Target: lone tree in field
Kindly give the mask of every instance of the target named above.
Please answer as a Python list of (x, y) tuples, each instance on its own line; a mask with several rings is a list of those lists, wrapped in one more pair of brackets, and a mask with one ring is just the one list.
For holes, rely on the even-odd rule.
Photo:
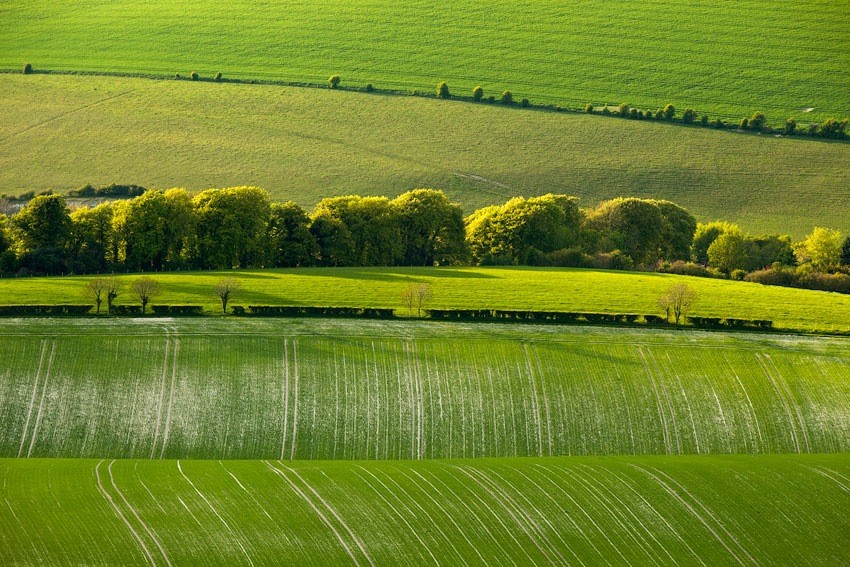
[(402, 301), (404, 306), (408, 309), (408, 317), (412, 317), (412, 311), (416, 303), (416, 292), (417, 284), (411, 281), (406, 288), (402, 291), (401, 296)]
[(131, 291), (138, 299), (142, 307), (142, 314), (144, 314), (146, 310), (146, 306), (150, 303), (151, 299), (161, 294), (162, 290), (159, 282), (149, 277), (145, 276), (135, 280), (131, 285)]
[(242, 289), (242, 285), (240, 281), (230, 277), (228, 277), (221, 280), (215, 285), (214, 290), (215, 295), (220, 299), (222, 306), (222, 312), (226, 313), (228, 302), (240, 293)]
[(695, 295), (692, 289), (686, 283), (676, 283), (671, 286), (666, 293), (658, 299), (658, 305), (667, 312), (668, 319), (669, 321), (669, 314), (672, 310), (676, 325), (679, 325), (681, 318), (685, 316), (695, 299)]
[(328, 81), (330, 86), (330, 88), (335, 89), (338, 87), (341, 81), (341, 78), (339, 74), (335, 74), (330, 77)]
[(94, 300), (96, 307), (96, 313), (99, 314), (102, 302), (108, 293), (111, 281), (104, 278), (96, 278), (88, 282), (85, 288), (85, 293)]
[(447, 99), (451, 97), (448, 86), (446, 82), (440, 82), (437, 87), (437, 94), (439, 98)]
[(113, 277), (108, 281), (108, 285), (106, 291), (107, 309), (107, 313), (112, 313), (113, 304), (115, 300), (118, 296), (120, 292), (121, 285), (119, 281)]

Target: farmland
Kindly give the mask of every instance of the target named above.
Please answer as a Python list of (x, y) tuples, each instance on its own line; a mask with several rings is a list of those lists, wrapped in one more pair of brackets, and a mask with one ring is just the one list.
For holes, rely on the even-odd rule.
[(850, 522), (845, 512), (850, 503), (850, 458), (843, 455), (739, 457), (552, 458), (409, 462), (153, 461), (69, 460), (0, 460), (5, 506), (0, 507), (0, 555), (11, 564), (85, 565), (399, 565), (762, 565), (841, 564), (845, 559)]
[(829, 453), (850, 451), (850, 365), (845, 339), (767, 338), (761, 335), (585, 328), (560, 330), (547, 326), (491, 324), (477, 331), (436, 324), (326, 321), (222, 321), (209, 330), (204, 320), (103, 323), (65, 327), (57, 320), (48, 333), (36, 322), (18, 324), (2, 341), (0, 457), (244, 459), (431, 459), (526, 456)]
[(850, 196), (850, 144), (681, 127), (664, 123), (516, 109), (410, 97), (269, 86), (142, 80), (134, 78), (0, 74), (0, 105), (9, 111), (0, 114), (0, 138), (6, 140), (0, 156), (0, 194), (52, 188), (60, 192), (86, 184), (134, 183), (150, 188), (185, 187), (192, 190), (249, 184), (268, 189), (275, 200), (294, 200), (309, 210), (324, 197), (350, 194), (394, 196), (419, 186), (442, 189), (468, 213), (479, 207), (503, 203), (516, 195), (563, 193), (579, 196), (583, 207), (593, 207), (601, 200), (623, 196), (670, 199), (689, 209), (700, 221), (731, 220), (752, 232), (790, 233), (801, 238), (815, 225), (850, 230), (845, 212)]
[(841, 39), (848, 26), (848, 14), (841, 3), (829, 0), (734, 2), (610, 2), (602, 5), (584, 0), (568, 3), (547, 0), (530, 3), (461, 1), (436, 5), (422, 0), (400, 4), (383, 0), (365, 3), (348, 0), (250, 3), (197, 0), (125, 2), (120, 5), (90, 1), (60, 4), (39, 0), (27, 3), (4, 3), (0, 9), (5, 28), (0, 38), (0, 66), (19, 70), (27, 61), (40, 68), (172, 75), (194, 71), (208, 77), (219, 71), (230, 77), (325, 82), (331, 73), (340, 73), (348, 84), (432, 91), (438, 81), (446, 81), (456, 92), (468, 94), (476, 84), (498, 97), (506, 88), (535, 102), (575, 106), (626, 103), (652, 110), (667, 103), (735, 120), (762, 109), (773, 122), (783, 122), (790, 115), (818, 120), (850, 115), (847, 44)]
[[(733, 281), (641, 272), (521, 267), (488, 267), (394, 268), (314, 268), (189, 272), (148, 274), (161, 282), (164, 292), (154, 303), (204, 305), (210, 312), (220, 312), (220, 306), (212, 291), (216, 282), (231, 275), (244, 283), (244, 292), (234, 300), (237, 305), (294, 305), (376, 307), (394, 308), (404, 316), (400, 294), (410, 281), (427, 282), (433, 290), (434, 299), (430, 306), (436, 308), (475, 309), (479, 308), (658, 314), (657, 299), (672, 283), (683, 282), (695, 289), (697, 299), (692, 310), (692, 315), (774, 320), (776, 327), (812, 331), (850, 331), (850, 298), (846, 295)], [(0, 294), (3, 303), (18, 304), (69, 303), (92, 303), (84, 293), (84, 286), (93, 277), (0, 278)], [(139, 274), (117, 276), (124, 286), (117, 303), (132, 304), (135, 300), (127, 288)]]

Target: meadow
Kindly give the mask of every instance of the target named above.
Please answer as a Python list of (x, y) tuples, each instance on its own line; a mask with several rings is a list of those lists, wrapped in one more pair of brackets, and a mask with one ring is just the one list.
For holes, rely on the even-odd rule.
[(134, 0), (117, 5), (93, 0), (60, 4), (40, 1), (1, 4), (0, 67), (19, 69), (27, 62), (44, 69), (188, 75), (192, 70), (208, 77), (220, 72), (229, 77), (325, 82), (332, 73), (341, 73), (344, 83), (433, 92), (438, 81), (446, 81), (455, 92), (468, 95), (476, 84), (498, 98), (505, 89), (534, 102), (576, 106), (626, 103), (653, 110), (668, 103), (736, 121), (760, 109), (772, 123), (782, 123), (792, 114), (802, 120), (850, 117), (848, 65), (850, 54), (841, 40), (850, 20), (843, 3), (832, 0), (778, 0), (698, 2), (615, 1), (602, 4), (586, 0), (521, 2), (464, 0), (436, 5), (423, 0), (401, 3), (379, 0), (366, 3), (347, 0), (251, 3), (245, 0), (224, 3), (207, 0)]
[(0, 381), (0, 457), (182, 459), (408, 460), (535, 456), (831, 453), (850, 452), (850, 362), (846, 339), (775, 337), (756, 334), (664, 331), (491, 324), (477, 331), (451, 330), (452, 324), (342, 321), (219, 321), (210, 329), (204, 320), (159, 320), (69, 324), (18, 321), (2, 335)]
[(163, 565), (500, 565), (838, 565), (844, 563), (850, 522), (845, 512), (850, 503), (850, 459), (845, 455), (738, 457), (551, 458), (407, 462), (346, 462), (224, 461), (0, 460), (5, 506), (0, 507), (0, 554), (10, 564)]
[(410, 97), (258, 85), (144, 80), (118, 77), (0, 74), (0, 136), (5, 148), (0, 154), (0, 194), (52, 188), (60, 193), (85, 184), (134, 183), (150, 188), (186, 187), (191, 190), (254, 184), (269, 191), (275, 200), (294, 200), (309, 210), (324, 197), (350, 194), (394, 196), (418, 187), (442, 189), (469, 214), (477, 208), (502, 203), (518, 195), (532, 196), (553, 192), (578, 196), (582, 207), (592, 207), (602, 200), (623, 196), (668, 199), (688, 208), (700, 221), (725, 220), (738, 222), (745, 231), (789, 233), (800, 239), (818, 225), (850, 231), (845, 211), (850, 200), (850, 144), (720, 131), (654, 122), (519, 109)]
[[(661, 314), (656, 301), (673, 283), (684, 282), (695, 291), (697, 297), (690, 312), (696, 316), (773, 320), (776, 328), (810, 331), (843, 332), (850, 330), (850, 296), (840, 294), (725, 280), (642, 272), (522, 267), (474, 267), (418, 268), (393, 267), (389, 268), (311, 268), (222, 271), (147, 273), (161, 283), (164, 293), (153, 300), (154, 304), (203, 305), (209, 313), (221, 313), (221, 305), (212, 288), (223, 278), (232, 277), (242, 282), (243, 291), (230, 305), (291, 305), (395, 308), (399, 316), (407, 316), (400, 295), (411, 281), (428, 283), (435, 297), (427, 306), (448, 309), (509, 309), (522, 310)], [(85, 284), (96, 276), (0, 279), (0, 304), (93, 303), (84, 292)], [(116, 275), (123, 287), (117, 300), (118, 304), (138, 304), (129, 291), (130, 283), (141, 274)]]

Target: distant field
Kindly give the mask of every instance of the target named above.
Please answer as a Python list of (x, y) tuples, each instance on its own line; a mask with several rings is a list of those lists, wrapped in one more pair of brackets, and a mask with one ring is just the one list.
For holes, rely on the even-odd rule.
[(788, 0), (665, 2), (650, 0), (605, 2), (542, 0), (533, 2), (462, 0), (449, 3), (335, 0), (214, 2), (210, 0), (132, 0), (118, 4), (94, 0), (66, 3), (39, 1), (0, 4), (0, 66), (18, 69), (28, 62), (40, 68), (175, 74), (196, 71), (208, 77), (221, 70), (226, 76), (324, 82), (331, 73), (340, 73), (346, 83), (431, 91), (443, 79), (457, 92), (469, 93), (476, 84), (498, 97), (505, 88), (533, 101), (575, 106), (622, 102), (653, 109), (670, 102), (681, 108), (690, 105), (702, 113), (736, 119), (762, 109), (775, 124), (794, 114), (801, 120), (850, 116), (850, 75), (850, 45), (847, 38), (850, 16), (842, 0)]
[(558, 566), (565, 565), (841, 565), (846, 561), (850, 498), (850, 459), (845, 455), (810, 456), (501, 459), (497, 460), (359, 463), (304, 463), (241, 461), (0, 460), (5, 505), (0, 508), (0, 557), (14, 565), (378, 565)]
[(0, 194), (52, 188), (61, 192), (84, 184), (135, 183), (151, 188), (185, 187), (191, 190), (248, 184), (264, 187), (278, 200), (293, 199), (310, 210), (323, 197), (348, 194), (393, 196), (417, 187), (442, 188), (469, 213), (480, 207), (504, 202), (515, 196), (557, 192), (580, 196), (582, 206), (591, 207), (604, 199), (625, 196), (665, 198), (687, 207), (702, 221), (724, 219), (738, 222), (748, 231), (790, 232), (801, 239), (815, 224), (850, 231), (847, 211), (850, 206), (850, 144), (740, 134), (650, 122), (524, 110), (424, 99), (254, 85), (227, 85), (105, 77), (0, 75), (0, 134)]
[[(674, 282), (685, 282), (696, 291), (697, 299), (692, 309), (693, 315), (773, 320), (778, 328), (819, 331), (850, 331), (850, 296), (832, 293), (722, 280), (651, 273), (520, 267), (448, 268), (311, 268), (208, 272), (177, 272), (149, 274), (161, 282), (164, 292), (153, 303), (204, 305), (208, 311), (220, 312), (220, 304), (212, 291), (216, 282), (229, 275), (242, 281), (245, 291), (231, 304), (242, 305), (297, 305), (395, 308), (404, 316), (400, 294), (410, 281), (428, 282), (435, 294), (430, 306), (436, 308), (476, 308), (660, 314), (656, 301)], [(0, 304), (92, 303), (83, 291), (86, 283), (95, 276), (0, 279)], [(117, 276), (125, 285), (117, 303), (135, 304), (128, 286), (139, 274)]]
[(831, 453), (850, 451), (850, 360), (847, 340), (718, 333), (586, 328), (541, 329), (534, 325), (487, 325), (477, 330), (456, 330), (449, 324), (308, 320), (246, 321), (162, 320), (146, 322), (54, 322), (45, 330), (40, 321), (17, 321), (0, 339), (0, 457), (204, 459), (317, 459), (406, 460), (525, 456)]

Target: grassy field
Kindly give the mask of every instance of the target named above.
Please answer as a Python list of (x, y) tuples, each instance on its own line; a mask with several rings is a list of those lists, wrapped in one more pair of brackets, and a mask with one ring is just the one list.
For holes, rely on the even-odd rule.
[(17, 322), (2, 338), (0, 380), (0, 457), (247, 459), (428, 459), (529, 456), (820, 453), (850, 452), (850, 360), (845, 339), (772, 338), (759, 335), (590, 328), (542, 331), (533, 325), (489, 325), (479, 331), (451, 330), (452, 324), (339, 321), (221, 321), (209, 329), (204, 320), (161, 320), (143, 324), (111, 322), (72, 325)]
[(0, 507), (0, 553), (8, 563), (18, 565), (400, 565), (766, 565), (842, 565), (846, 559), (850, 492), (850, 457), (821, 455), (813, 456), (650, 458), (572, 458), (362, 463), (291, 463), (276, 461), (196, 461), (0, 460), (5, 506)]
[(346, 83), (431, 91), (443, 79), (457, 92), (469, 93), (476, 84), (498, 97), (505, 88), (532, 101), (577, 106), (622, 102), (653, 109), (670, 102), (681, 108), (690, 105), (700, 112), (736, 119), (762, 109), (774, 123), (795, 114), (800, 119), (850, 116), (847, 31), (850, 16), (840, 0), (778, 0), (699, 2), (614, 1), (602, 4), (590, 1), (482, 2), (469, 0), (447, 3), (334, 0), (293, 2), (213, 2), (209, 0), (135, 0), (117, 4), (92, 0), (60, 4), (39, 0), (27, 3), (0, 3), (0, 19), (5, 25), (0, 38), (0, 66), (19, 69), (28, 61), (39, 68), (175, 74), (196, 71), (208, 77), (219, 71), (234, 77), (325, 82), (331, 73), (340, 73)]
[(685, 206), (703, 221), (723, 219), (739, 222), (746, 231), (790, 232), (801, 239), (814, 225), (850, 230), (845, 212), (850, 204), (850, 144), (740, 134), (650, 122), (534, 111), (414, 98), (256, 85), (234, 85), (97, 77), (0, 75), (0, 135), (5, 149), (0, 154), (0, 192), (14, 193), (51, 188), (61, 192), (85, 184), (134, 183), (153, 188), (185, 187), (192, 190), (250, 184), (265, 188), (278, 200), (293, 199), (309, 209), (325, 196), (352, 194), (393, 196), (417, 187), (442, 188), (469, 213), (476, 208), (504, 202), (515, 196), (556, 192), (580, 196), (582, 206), (593, 207), (601, 200), (622, 196), (665, 198)]
[[(427, 282), (435, 295), (430, 307), (470, 309), (475, 308), (661, 314), (655, 302), (673, 283), (685, 282), (695, 290), (697, 297), (692, 309), (692, 315), (773, 320), (779, 328), (815, 331), (850, 331), (850, 296), (831, 293), (724, 280), (651, 273), (519, 267), (480, 268), (313, 268), (148, 274), (161, 282), (164, 292), (153, 303), (203, 305), (210, 311), (220, 312), (220, 304), (212, 291), (215, 283), (229, 275), (241, 281), (244, 287), (242, 295), (233, 300), (239, 305), (297, 305), (375, 307), (396, 308), (400, 316), (408, 313), (402, 309), (401, 293), (410, 281)], [(94, 276), (0, 279), (0, 295), (3, 304), (92, 303), (83, 291), (86, 284)], [(127, 304), (135, 303), (128, 286), (139, 274), (118, 276), (124, 288), (117, 302)]]

